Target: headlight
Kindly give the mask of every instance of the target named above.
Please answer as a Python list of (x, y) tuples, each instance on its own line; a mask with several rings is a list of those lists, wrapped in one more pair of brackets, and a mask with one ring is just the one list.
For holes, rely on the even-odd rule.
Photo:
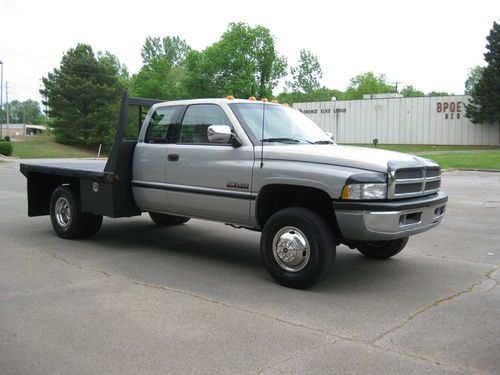
[(383, 183), (366, 183), (362, 184), (351, 184), (345, 185), (342, 191), (341, 198), (344, 199), (358, 200), (379, 199), (385, 199), (387, 196), (387, 184)]

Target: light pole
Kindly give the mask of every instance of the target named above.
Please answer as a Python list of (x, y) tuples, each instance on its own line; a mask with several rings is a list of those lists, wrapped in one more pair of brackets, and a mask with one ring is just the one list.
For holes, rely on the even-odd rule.
[[(1, 75), (0, 92), (0, 112), (3, 108), (3, 61), (0, 60)], [(3, 121), (0, 121), (0, 140), (3, 139)]]

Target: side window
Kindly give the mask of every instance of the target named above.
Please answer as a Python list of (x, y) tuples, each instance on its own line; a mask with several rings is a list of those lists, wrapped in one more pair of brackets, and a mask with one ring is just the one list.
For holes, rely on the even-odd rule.
[(230, 122), (223, 110), (218, 105), (212, 104), (200, 104), (198, 105), (190, 105), (187, 109), (182, 122), (180, 138), (180, 143), (208, 144), (207, 130), (210, 125), (226, 125), (231, 126)]
[(153, 114), (149, 122), (148, 127), (145, 138), (145, 143), (171, 143), (173, 139), (175, 124), (175, 120), (178, 114), (179, 107), (164, 107), (162, 108), (158, 108)]

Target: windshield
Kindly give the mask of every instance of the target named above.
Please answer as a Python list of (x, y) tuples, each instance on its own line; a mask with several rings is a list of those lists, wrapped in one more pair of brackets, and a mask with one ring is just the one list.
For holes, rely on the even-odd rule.
[[(229, 105), (240, 121), (247, 129), (251, 131), (255, 139), (259, 142), (294, 143), (302, 143), (333, 144), (330, 138), (310, 119), (298, 111), (288, 107), (277, 105), (266, 104), (264, 113), (264, 104), (258, 103), (235, 103)], [(263, 118), (265, 119), (264, 134), (262, 134), (262, 128)]]

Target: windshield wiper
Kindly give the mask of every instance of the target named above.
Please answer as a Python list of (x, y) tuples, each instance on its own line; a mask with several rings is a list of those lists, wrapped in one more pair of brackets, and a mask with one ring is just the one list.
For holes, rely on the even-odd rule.
[(277, 137), (273, 138), (266, 138), (261, 140), (261, 142), (270, 142), (289, 143), (300, 143), (301, 141), (300, 139), (283, 137)]
[(328, 140), (318, 140), (320, 141), (311, 142), (314, 144), (332, 144), (335, 142)]

